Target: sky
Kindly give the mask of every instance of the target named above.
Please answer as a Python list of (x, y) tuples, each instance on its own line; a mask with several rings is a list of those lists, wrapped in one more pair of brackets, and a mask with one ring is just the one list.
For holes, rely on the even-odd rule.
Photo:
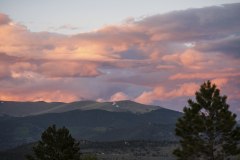
[(240, 17), (240, 1), (222, 0), (203, 0), (199, 1), (189, 0), (182, 1), (132, 0), (117, 2), (105, 0), (101, 1), (47, 0), (38, 1), (26, 0), (19, 1), (15, 0), (0, 0), (0, 99), (15, 101), (56, 101), (69, 102), (83, 100), (109, 101), (130, 100), (146, 104), (153, 104), (180, 111), (186, 105), (189, 98), (193, 98), (200, 85), (205, 81), (210, 80), (221, 89), (221, 93), (228, 96), (228, 101), (233, 111), (240, 113)]
[(240, 0), (119, 0), (121, 1), (108, 0), (40, 0), (0, 0), (0, 12), (7, 14), (16, 23), (22, 24), (30, 30), (34, 32), (46, 31), (64, 34), (75, 34), (83, 32), (93, 31), (105, 26), (112, 24), (120, 24), (129, 19), (133, 19), (140, 20), (148, 16), (170, 12), (171, 11), (182, 10), (190, 8), (199, 8), (207, 6), (218, 5), (226, 3), (235, 3), (240, 2)]

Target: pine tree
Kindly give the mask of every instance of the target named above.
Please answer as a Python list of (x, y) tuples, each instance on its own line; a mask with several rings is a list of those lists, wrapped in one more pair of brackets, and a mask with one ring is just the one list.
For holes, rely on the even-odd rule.
[(42, 134), (41, 139), (38, 143), (33, 149), (34, 156), (28, 155), (25, 157), (29, 160), (80, 160), (80, 149), (79, 144), (70, 134), (68, 129), (64, 127), (62, 128), (57, 129), (55, 125), (48, 127)]
[(196, 92), (196, 102), (189, 100), (188, 101), (189, 106), (183, 109), (184, 115), (180, 118), (176, 124), (176, 128), (175, 130), (176, 134), (180, 139), (180, 147), (174, 150), (173, 154), (180, 160), (226, 160), (230, 157), (236, 155), (240, 153), (238, 146), (240, 139), (240, 130), (237, 126), (236, 119), (236, 115), (229, 111), (229, 106), (226, 102), (227, 98), (228, 97), (220, 95), (220, 90), (216, 88), (215, 84), (212, 85), (210, 81), (208, 81), (201, 85), (200, 90)]

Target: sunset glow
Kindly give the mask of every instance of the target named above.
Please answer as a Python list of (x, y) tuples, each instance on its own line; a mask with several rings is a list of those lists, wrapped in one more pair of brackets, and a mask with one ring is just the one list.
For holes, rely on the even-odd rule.
[(195, 92), (204, 81), (211, 80), (222, 89), (222, 93), (228, 96), (233, 110), (240, 113), (240, 20), (240, 3), (214, 6), (176, 11), (165, 13), (150, 15), (138, 20), (130, 19), (119, 24), (106, 25), (92, 31), (67, 34), (48, 32), (34, 32), (25, 25), (14, 21), (7, 13), (0, 13), (0, 99), (11, 101), (57, 101), (68, 102), (84, 100), (113, 101), (128, 99), (147, 104), (154, 104), (181, 111), (188, 99), (194, 96)]

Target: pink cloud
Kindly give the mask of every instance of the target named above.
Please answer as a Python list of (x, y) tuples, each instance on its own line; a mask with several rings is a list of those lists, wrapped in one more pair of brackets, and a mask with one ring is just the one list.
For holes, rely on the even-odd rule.
[(150, 91), (146, 91), (144, 92), (136, 98), (135, 97), (135, 101), (141, 103), (146, 104), (150, 104), (155, 100), (162, 99), (165, 97), (160, 97), (164, 95), (165, 91), (166, 90), (162, 87), (156, 87), (158, 88), (154, 88), (154, 90)]
[(71, 102), (79, 100), (79, 97), (75, 95), (65, 91), (64, 92), (62, 91), (57, 90), (55, 91), (49, 91), (45, 90), (47, 91), (37, 91), (29, 93), (23, 93), (22, 96), (20, 96), (16, 94), (4, 92), (0, 92), (0, 98), (1, 100), (10, 101), (39, 101), (54, 102), (52, 101), (59, 102), (63, 102), (61, 101), (67, 102)]
[(199, 52), (195, 50), (191, 49), (187, 49), (182, 53), (177, 53), (170, 55), (166, 55), (162, 57), (162, 60), (166, 62), (181, 65), (184, 67), (186, 67), (196, 69), (202, 69), (204, 65), (203, 61), (204, 62), (207, 62), (206, 58)]
[(110, 101), (116, 101), (129, 100), (130, 99), (125, 93), (121, 92), (119, 92), (115, 93), (115, 94), (111, 96)]
[(11, 76), (10, 71), (10, 70), (6, 65), (2, 63), (1, 65), (0, 63), (0, 79), (3, 78), (10, 77)]
[(100, 75), (101, 74), (99, 70), (98, 72), (97, 65), (98, 64), (88, 62), (84, 62), (78, 61), (79, 62), (67, 61), (56, 61), (52, 62), (47, 62), (40, 65), (38, 70), (40, 71), (38, 72), (49, 77), (95, 77)]
[(7, 15), (0, 13), (0, 25), (4, 25), (10, 23), (11, 21), (9, 17)]
[(236, 77), (240, 76), (240, 72), (236, 71), (230, 72), (225, 72), (217, 71), (219, 72), (214, 72), (198, 73), (178, 73), (169, 77), (170, 80), (179, 80), (183, 79), (187, 80), (192, 79), (206, 79), (204, 80), (208, 79), (208, 80), (224, 77)]
[(229, 80), (226, 78), (215, 78), (217, 79), (213, 79), (212, 82), (212, 83), (216, 84), (218, 88), (221, 88), (228, 83)]
[(193, 83), (183, 83), (185, 84), (181, 84), (177, 89), (169, 90), (167, 90), (167, 89), (161, 86), (159, 86), (155, 88), (151, 91), (144, 92), (139, 96), (135, 99), (135, 101), (146, 104), (149, 104), (157, 100), (166, 100), (175, 98), (180, 97), (189, 96), (187, 97), (193, 96), (195, 92), (199, 89), (199, 84)]

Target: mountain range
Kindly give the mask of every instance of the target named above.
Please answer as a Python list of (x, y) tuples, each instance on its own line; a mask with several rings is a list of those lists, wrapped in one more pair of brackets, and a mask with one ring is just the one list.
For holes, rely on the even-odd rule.
[(177, 138), (174, 135), (174, 130), (176, 121), (182, 114), (182, 113), (156, 106), (145, 105), (130, 101), (108, 102), (102, 103), (91, 101), (79, 101), (81, 102), (65, 103), (60, 103), (56, 102), (52, 103), (40, 102), (3, 102), (0, 106), (0, 112), (3, 116), (0, 116), (0, 126), (1, 130), (0, 135), (0, 150), (12, 148), (24, 144), (34, 142), (40, 139), (41, 134), (49, 125), (56, 124), (58, 128), (64, 126), (69, 129), (74, 138), (78, 139), (96, 141), (136, 140), (151, 140), (155, 141), (168, 140), (173, 140)]
[(88, 100), (90, 101), (80, 101), (69, 103), (58, 102), (54, 102), (48, 103), (43, 101), (33, 102), (24, 102), (4, 101), (0, 101), (0, 115), (5, 115), (21, 117), (26, 116), (33, 115), (37, 115), (49, 113), (58, 113), (70, 111), (75, 110), (92, 110), (96, 109), (109, 111), (114, 112), (125, 112), (140, 113), (144, 113), (161, 108), (160, 106), (146, 105), (127, 100), (123, 101), (111, 102), (100, 102), (92, 101)]

